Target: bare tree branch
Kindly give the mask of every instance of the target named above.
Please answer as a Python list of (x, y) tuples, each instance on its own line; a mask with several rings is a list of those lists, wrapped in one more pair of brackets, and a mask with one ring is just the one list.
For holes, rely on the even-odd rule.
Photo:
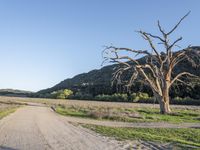
[(182, 17), (178, 23), (173, 27), (171, 31), (170, 31), (165, 35), (170, 35), (180, 24), (191, 12), (190, 10), (186, 15)]
[(199, 77), (195, 75), (188, 72), (183, 72), (181, 73), (180, 73), (175, 77), (174, 78), (170, 83), (170, 86), (178, 79), (183, 76), (186, 75), (193, 77), (194, 77), (198, 78)]
[(154, 45), (151, 39), (146, 32), (140, 31), (138, 31), (141, 35), (145, 37), (145, 40), (147, 40), (151, 48), (152, 48), (156, 55), (158, 60), (161, 62), (162, 61), (159, 54)]
[(141, 54), (152, 55), (146, 50), (136, 50), (128, 48), (121, 48), (123, 47), (120, 48), (112, 46), (108, 46), (107, 48), (106, 46), (106, 50), (114, 49), (116, 51), (127, 51), (135, 53)]
[(169, 47), (169, 49), (173, 48), (176, 44), (177, 43), (182, 40), (182, 37), (179, 38), (172, 43)]
[(163, 37), (166, 37), (166, 33), (165, 32), (162, 28), (160, 24), (160, 23), (159, 19), (157, 22), (159, 30), (163, 35)]
[[(162, 42), (164, 42), (164, 38), (163, 40), (160, 36), (154, 35), (153, 35), (150, 33), (144, 32), (145, 34), (153, 38), (158, 39)], [(137, 30), (137, 32), (138, 32), (138, 31)]]

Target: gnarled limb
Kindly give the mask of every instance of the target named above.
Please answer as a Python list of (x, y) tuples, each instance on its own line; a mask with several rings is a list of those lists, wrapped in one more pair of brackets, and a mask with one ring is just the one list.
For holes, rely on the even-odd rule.
[(181, 77), (185, 75), (187, 75), (193, 77), (199, 78), (199, 77), (191, 73), (187, 72), (183, 72), (181, 73), (180, 73), (175, 77), (173, 79), (170, 83), (170, 86), (177, 80)]

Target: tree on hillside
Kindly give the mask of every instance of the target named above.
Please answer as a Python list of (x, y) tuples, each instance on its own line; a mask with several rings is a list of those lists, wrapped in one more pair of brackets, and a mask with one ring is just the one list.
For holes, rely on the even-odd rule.
[[(180, 72), (174, 76), (174, 71), (176, 66), (181, 62), (187, 59), (195, 66), (199, 65), (200, 52), (191, 50), (190, 46), (183, 50), (174, 52), (175, 47), (180, 47), (176, 44), (181, 41), (182, 37), (178, 38), (174, 41), (170, 41), (170, 36), (177, 28), (184, 19), (188, 16), (190, 12), (189, 12), (184, 16), (179, 21), (172, 29), (167, 32), (161, 26), (158, 20), (158, 27), (160, 35), (155, 35), (141, 30), (137, 32), (141, 35), (143, 39), (147, 41), (150, 47), (150, 50), (138, 50), (129, 48), (110, 46), (106, 47), (103, 52), (104, 56), (104, 62), (114, 63), (115, 64), (119, 64), (116, 70), (113, 75), (113, 83), (121, 84), (121, 85), (125, 83), (126, 87), (131, 87), (136, 79), (143, 80), (145, 84), (149, 86), (153, 92), (155, 99), (159, 101), (160, 107), (160, 113), (165, 114), (171, 112), (169, 104), (170, 100), (169, 93), (170, 88), (175, 82), (179, 82), (187, 84), (183, 78), (184, 77), (189, 78), (194, 77), (198, 77), (189, 72)], [(144, 56), (145, 62), (141, 63), (136, 57), (138, 56)], [(124, 80), (123, 76), (128, 74), (132, 73), (128, 79)], [(162, 49), (160, 50), (155, 46), (161, 45)], [(156, 45), (155, 42), (160, 42)]]

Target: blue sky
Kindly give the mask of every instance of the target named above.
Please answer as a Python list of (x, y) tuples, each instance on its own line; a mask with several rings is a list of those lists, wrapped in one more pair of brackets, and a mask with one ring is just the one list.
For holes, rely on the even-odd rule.
[(103, 46), (112, 44), (118, 46), (129, 47), (139, 49), (146, 48), (147, 44), (139, 36), (135, 31), (141, 29), (153, 33), (157, 33), (156, 23), (159, 18), (166, 30), (173, 26), (180, 18), (190, 10), (192, 11), (190, 15), (181, 25), (174, 35), (176, 37), (182, 35), (184, 39), (181, 43), (182, 48), (190, 44), (195, 45), (200, 45), (200, 21), (199, 17), (200, 13), (200, 0), (195, 0), (191, 1), (187, 0), (170, 0), (166, 1), (148, 0), (1, 0), (0, 5), (0, 88), (10, 88), (37, 91), (41, 89), (50, 87), (65, 79), (81, 73), (100, 68), (102, 60), (101, 53)]

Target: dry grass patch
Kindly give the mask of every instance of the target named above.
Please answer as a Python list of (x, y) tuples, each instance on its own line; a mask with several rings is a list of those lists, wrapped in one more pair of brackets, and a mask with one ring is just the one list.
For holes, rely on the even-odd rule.
[(176, 123), (191, 122), (196, 123), (200, 123), (200, 110), (196, 110), (184, 109), (175, 109), (173, 113), (168, 115), (163, 115), (159, 113), (159, 108), (148, 108), (144, 107), (138, 108), (139, 107), (133, 108), (123, 108), (107, 106), (86, 106), (72, 105), (68, 105), (58, 104), (55, 109), (57, 113), (64, 115), (72, 116), (77, 117), (82, 117), (96, 119), (111, 120), (115, 121), (134, 122), (163, 122)]
[(0, 103), (0, 119), (1, 119), (6, 116), (10, 114), (11, 113), (15, 112), (16, 110), (19, 106), (18, 105), (10, 104), (12, 105), (8, 104), (4, 104)]

